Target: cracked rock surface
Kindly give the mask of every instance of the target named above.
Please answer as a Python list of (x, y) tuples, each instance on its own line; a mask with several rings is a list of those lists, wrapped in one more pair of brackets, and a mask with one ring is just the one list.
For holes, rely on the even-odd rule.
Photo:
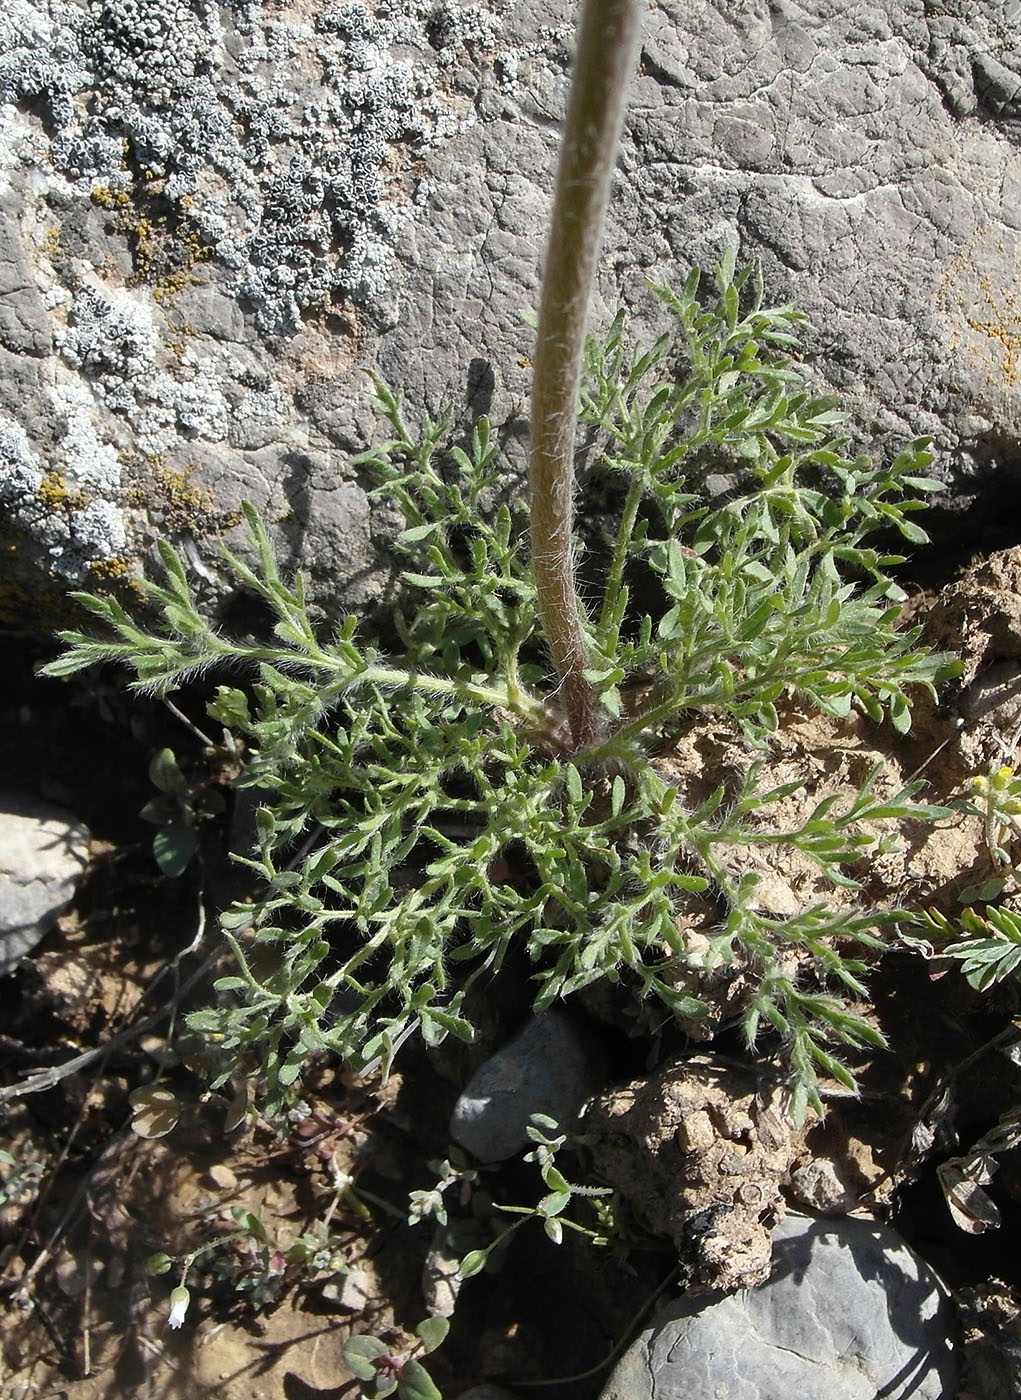
[(944, 1400), (956, 1393), (957, 1366), (952, 1306), (941, 1282), (892, 1229), (872, 1220), (854, 1218), (822, 1221), (791, 1215), (774, 1230), (774, 1262), (768, 1283), (728, 1297), (699, 1295), (666, 1305), (619, 1362), (600, 1400), (783, 1400), (795, 1397), (831, 1400)]
[[(239, 501), (251, 500), (276, 530), (285, 564), (309, 570), (313, 593), (330, 612), (371, 607), (388, 589), (387, 545), (396, 526), (349, 458), (375, 430), (362, 368), (374, 368), (405, 392), (409, 418), (450, 405), (463, 421), (489, 412), (517, 469), (521, 464), (531, 337), (520, 316), (534, 307), (573, 37), (574, 6), (565, 0), (402, 0), (398, 5), (125, 0), (10, 0), (0, 19), (0, 489), (7, 543), (0, 613), (30, 623), (44, 584), (92, 583), (138, 569), (160, 534), (184, 541), (210, 605), (222, 590), (214, 538), (235, 528)], [(935, 436), (941, 472), (964, 505), (989, 486), (1015, 490), (1021, 433), (1021, 21), (1018, 0), (939, 6), (924, 0), (758, 0), (658, 0), (648, 8), (641, 71), (635, 80), (594, 316), (603, 325), (623, 301), (651, 333), (663, 327), (642, 280), (675, 281), (735, 245), (742, 261), (760, 261), (770, 299), (795, 301), (815, 323), (806, 347), (822, 389), (846, 393), (858, 444), (882, 451), (923, 433)]]
[(76, 883), (88, 861), (89, 833), (83, 825), (70, 819), (60, 808), (18, 799), (9, 794), (0, 796), (0, 977), (11, 971), (38, 942), (71, 901)]

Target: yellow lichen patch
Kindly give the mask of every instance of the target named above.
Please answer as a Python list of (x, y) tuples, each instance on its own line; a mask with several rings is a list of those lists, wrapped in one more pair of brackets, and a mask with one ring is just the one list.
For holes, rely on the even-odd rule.
[(988, 315), (983, 319), (976, 313), (966, 315), (966, 323), (974, 331), (986, 337), (992, 342), (993, 357), (1000, 375), (1009, 386), (1017, 385), (1021, 376), (1021, 302), (1009, 292), (991, 289), (987, 279), (983, 279), (982, 308), (988, 308)]
[(215, 510), (215, 503), (211, 494), (207, 489), (195, 486), (192, 480), (193, 468), (185, 472), (174, 471), (161, 463), (155, 467), (154, 477), (163, 489), (172, 508), (176, 513), (194, 515), (208, 513)]
[(184, 264), (177, 272), (165, 275), (154, 285), (153, 298), (160, 304), (174, 300), (187, 285), (204, 285), (204, 280), (193, 275), (193, 269), (211, 256), (211, 250), (202, 243), (200, 235), (193, 230), (183, 236), (179, 242), (184, 254)]
[(46, 473), (38, 489), (38, 496), (41, 501), (52, 508), (57, 509), (64, 507), (68, 501), (70, 493), (63, 477), (59, 472), (51, 470)]
[(91, 193), (92, 203), (112, 213), (111, 228), (126, 237), (130, 246), (134, 270), (133, 283), (152, 286), (154, 300), (161, 305), (171, 302), (187, 285), (201, 282), (193, 273), (196, 267), (211, 256), (212, 251), (203, 241), (199, 230), (193, 225), (188, 205), (183, 201), (173, 204), (163, 195), (163, 182), (155, 179), (151, 172), (143, 172), (143, 182), (127, 190), (98, 185)]
[(143, 509), (152, 517), (159, 516), (172, 532), (200, 536), (226, 532), (242, 522), (243, 516), (239, 510), (220, 510), (210, 492), (193, 481), (194, 467), (181, 471), (167, 466), (159, 455), (129, 460), (127, 467), (129, 486), (126, 499), (128, 504), (137, 509)]
[(103, 208), (111, 210), (121, 210), (131, 205), (131, 194), (125, 189), (112, 189), (108, 186), (98, 186), (91, 191), (91, 198), (93, 203)]
[(131, 572), (132, 566), (129, 560), (121, 556), (115, 556), (91, 561), (88, 566), (90, 574), (94, 579), (100, 582), (110, 582), (123, 578)]
[(946, 263), (936, 300), (943, 310), (939, 320), (946, 347), (958, 357), (962, 369), (985, 371), (985, 382), (990, 390), (1012, 390), (1021, 382), (1021, 241), (1004, 229), (987, 224), (977, 229)]
[(38, 499), (50, 509), (64, 513), (81, 509), (92, 499), (91, 495), (87, 492), (69, 487), (63, 475), (59, 471), (51, 470), (46, 472), (37, 491)]

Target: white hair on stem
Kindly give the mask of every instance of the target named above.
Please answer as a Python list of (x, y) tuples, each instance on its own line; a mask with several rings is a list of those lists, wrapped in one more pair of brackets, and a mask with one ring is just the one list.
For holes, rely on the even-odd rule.
[(638, 0), (584, 0), (573, 76), (559, 164), (534, 355), (531, 431), (531, 546), (539, 612), (564, 697), (572, 747), (583, 750), (605, 737), (608, 718), (585, 674), (592, 661), (575, 580), (573, 540), (574, 442), (586, 320), (624, 112), (627, 87), (638, 51), (641, 9)]

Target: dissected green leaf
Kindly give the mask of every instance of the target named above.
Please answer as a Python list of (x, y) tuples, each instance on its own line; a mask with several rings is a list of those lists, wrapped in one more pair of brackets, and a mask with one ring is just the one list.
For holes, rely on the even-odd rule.
[[(792, 783), (769, 789), (768, 760), (710, 778), (716, 791), (686, 807), (685, 783), (648, 760), (701, 715), (744, 736), (749, 753), (765, 754), (788, 701), (839, 718), (856, 711), (906, 732), (913, 698), (956, 668), (901, 626), (892, 556), (872, 543), (892, 531), (920, 542), (914, 513), (934, 484), (928, 440), (911, 442), (890, 465), (847, 455), (838, 408), (817, 396), (793, 358), (803, 319), (789, 307), (768, 307), (757, 272), (737, 268), (731, 251), (708, 280), (693, 272), (679, 290), (657, 289), (676, 326), (649, 348), (631, 344), (622, 314), (586, 349), (583, 415), (592, 431), (591, 474), (610, 473), (621, 525), (606, 541), (604, 598), (591, 571), (589, 679), (606, 706), (605, 740), (587, 753), (568, 753), (525, 546), (530, 521), (504, 480), (499, 437), (484, 420), (454, 440), (449, 416), (409, 426), (396, 393), (375, 382), (387, 439), (352, 462), (404, 520), (398, 542), (410, 608), (393, 620), (398, 644), (382, 657), (348, 616), (328, 635), (313, 622), (303, 580), (280, 571), (262, 514), (246, 504), (247, 549), (223, 553), (226, 572), (268, 611), (260, 637), (237, 639), (216, 632), (198, 611), (181, 557), (161, 542), (162, 578), (140, 583), (153, 623), (136, 621), (116, 599), (81, 598), (106, 632), (101, 640), (67, 632), (68, 652), (46, 671), (61, 676), (104, 661), (127, 664), (137, 689), (161, 695), (212, 672), (211, 718), (232, 730), (224, 748), (246, 762), (237, 780), (255, 809), (255, 849), (241, 852), (253, 894), (220, 917), (238, 967), (216, 978), (217, 1005), (187, 1014), (215, 1048), (214, 1087), (225, 1085), (239, 1066), (258, 1066), (271, 1111), (294, 1099), (307, 1057), (331, 1055), (385, 1075), (408, 1037), (473, 1036), (463, 996), (467, 979), (529, 964), (537, 1010), (604, 982), (618, 999), (647, 1000), (647, 1023), (704, 1016), (723, 968), (738, 966), (746, 1002), (734, 1010), (750, 1038), (766, 1027), (787, 1057), (796, 1107), (820, 1106), (819, 1076), (850, 1082), (840, 1047), (875, 1044), (876, 1029), (844, 1005), (865, 995), (859, 949), (882, 946), (883, 911), (806, 909), (780, 921), (766, 913), (733, 851), (772, 844), (814, 864), (821, 883), (853, 892), (868, 859), (887, 850), (901, 822), (940, 819), (947, 811), (867, 775), (857, 792), (828, 796), (790, 830), (777, 830), (765, 809), (795, 795)], [(171, 749), (153, 758), (155, 855), (165, 874), (181, 874), (198, 851), (193, 822), (223, 805), (218, 784), (191, 789)], [(1007, 933), (991, 924), (961, 954), (966, 977), (982, 987), (1016, 969)], [(697, 894), (713, 900), (721, 921), (704, 948), (691, 945), (687, 919)], [(545, 1160), (547, 1228), (553, 1228), (572, 1188), (550, 1160)], [(706, 489), (707, 463), (734, 480), (725, 497)]]

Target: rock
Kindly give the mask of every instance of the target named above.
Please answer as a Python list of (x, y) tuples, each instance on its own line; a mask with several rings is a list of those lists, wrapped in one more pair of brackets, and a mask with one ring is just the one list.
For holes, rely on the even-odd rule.
[[(941, 759), (942, 780), (948, 793), (958, 786), (970, 787), (971, 779), (988, 772), (992, 754), (1009, 754), (1021, 715), (1021, 547), (1016, 546), (987, 554), (942, 591), (925, 614), (922, 643), (937, 650), (952, 646), (964, 669), (958, 679), (942, 689), (936, 701), (926, 697), (912, 714), (912, 728), (920, 744), (935, 746), (953, 737)], [(984, 830), (979, 828), (973, 849), (962, 848), (957, 854), (955, 871), (947, 867), (939, 886), (945, 892), (955, 883), (959, 890), (1000, 875), (991, 858)], [(957, 896), (962, 904), (971, 902), (975, 895)]]
[[(7, 512), (4, 605), (22, 624), (45, 579), (62, 586), (138, 569), (158, 534), (194, 539), (211, 603), (222, 600), (214, 536), (232, 529), (241, 496), (262, 510), (291, 563), (311, 570), (314, 597), (333, 613), (373, 604), (387, 587), (386, 546), (396, 527), (347, 456), (375, 430), (361, 366), (379, 370), (405, 393), (408, 421), (451, 405), (463, 421), (489, 412), (513, 464), (521, 462), (531, 340), (520, 313), (534, 309), (573, 39), (574, 3), (552, 0), (485, 6), (451, 0), (404, 0), (393, 6), (189, 6), (174, 0), (55, 1), (44, 8), (18, 0), (0, 15), (0, 195), (9, 214), (0, 237), (0, 285), (13, 294), (0, 318), (0, 501)], [(623, 302), (654, 332), (663, 326), (643, 280), (681, 281), (690, 265), (710, 266), (728, 245), (761, 262), (769, 298), (796, 301), (816, 325), (807, 345), (821, 388), (847, 391), (855, 448), (933, 433), (943, 474), (966, 503), (983, 486), (999, 511), (1020, 457), (1017, 261), (1021, 258), (1021, 54), (1009, 0), (966, 6), (802, 0), (721, 10), (712, 0), (661, 0), (649, 7), (605, 248), (596, 322), (604, 325)], [(321, 560), (320, 540), (339, 520), (345, 539)]]
[(228, 1165), (222, 1163), (214, 1163), (208, 1170), (207, 1175), (214, 1186), (220, 1191), (231, 1191), (236, 1190), (238, 1183), (238, 1178)]
[(373, 1282), (366, 1272), (358, 1269), (352, 1269), (327, 1282), (321, 1287), (321, 1296), (325, 1302), (338, 1311), (353, 1313), (363, 1313), (372, 1298)]
[[(422, 1271), (422, 1298), (430, 1315), (453, 1316), (463, 1281), (459, 1275), (460, 1261), (469, 1250), (483, 1243), (475, 1235), (473, 1228), (474, 1222), (457, 1222), (453, 1225), (436, 1225)], [(466, 1223), (473, 1236), (466, 1245), (461, 1238), (466, 1232), (462, 1227)]]
[(70, 819), (59, 809), (8, 795), (0, 799), (0, 975), (6, 975), (39, 942), (57, 917), (69, 906), (77, 882), (89, 859), (89, 833), (83, 825)]
[(697, 1296), (666, 1305), (622, 1358), (602, 1394), (602, 1400), (716, 1400), (789, 1400), (793, 1397), (834, 1400), (945, 1400), (957, 1392), (956, 1322), (945, 1286), (895, 1231), (875, 1221), (853, 1218), (825, 1222), (792, 1215), (774, 1231), (773, 1268), (767, 1283), (725, 1298)]
[(857, 1184), (842, 1162), (811, 1158), (792, 1172), (790, 1185), (792, 1198), (797, 1204), (822, 1215), (840, 1216), (849, 1213), (858, 1203)]
[(53, 352), (53, 326), (48, 310), (34, 283), (32, 271), (20, 242), (13, 219), (0, 210), (0, 345), (16, 354), (43, 355)]
[(783, 1114), (776, 1085), (759, 1083), (755, 1074), (704, 1054), (668, 1066), (654, 1076), (596, 1097), (586, 1112), (585, 1129), (596, 1136), (590, 1149), (597, 1174), (614, 1185), (639, 1211), (652, 1230), (675, 1241), (689, 1282), (716, 1288), (748, 1287), (768, 1276), (771, 1243), (766, 1222), (784, 1211), (781, 1193), (803, 1141), (804, 1130), (793, 1128)]
[(568, 1012), (553, 1009), (534, 1016), (505, 1047), (480, 1066), (458, 1099), (451, 1116), (450, 1137), (481, 1162), (500, 1162), (524, 1150), (530, 1142), (525, 1131), (531, 1115), (540, 1113), (553, 1117), (564, 1131), (573, 1127), (584, 1102), (597, 1086), (599, 1056), (595, 1047)]

